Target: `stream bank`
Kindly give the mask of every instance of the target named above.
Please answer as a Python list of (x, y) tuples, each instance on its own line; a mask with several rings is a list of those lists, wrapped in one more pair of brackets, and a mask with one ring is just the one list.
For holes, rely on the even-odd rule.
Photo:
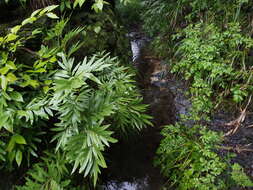
[[(131, 47), (133, 55), (133, 61), (138, 73), (137, 81), (143, 96), (143, 100), (145, 104), (149, 104), (149, 113), (153, 118), (154, 127), (150, 127), (140, 132), (135, 138), (124, 141), (112, 146), (108, 155), (109, 159), (108, 169), (105, 179), (105, 190), (158, 190), (162, 188), (165, 182), (158, 169), (153, 167), (153, 161), (157, 147), (158, 147), (161, 139), (160, 132), (162, 126), (174, 123), (179, 120), (181, 114), (187, 115), (191, 106), (190, 100), (185, 95), (187, 88), (186, 82), (169, 73), (168, 65), (165, 61), (161, 60), (154, 56), (147, 49), (150, 39), (145, 36), (145, 34), (139, 31), (132, 31), (128, 36), (131, 41)], [(253, 179), (253, 130), (252, 123), (253, 119), (251, 114), (246, 117), (245, 122), (241, 125), (236, 133), (225, 137), (218, 154), (225, 158), (230, 151), (236, 154), (231, 160), (230, 164), (239, 163), (245, 170), (248, 175)], [(225, 125), (238, 116), (238, 113), (221, 111), (214, 114), (210, 122), (205, 123), (209, 129), (226, 134), (232, 128)], [(234, 190), (241, 190), (241, 188), (231, 188)], [(253, 188), (245, 188), (249, 190)]]

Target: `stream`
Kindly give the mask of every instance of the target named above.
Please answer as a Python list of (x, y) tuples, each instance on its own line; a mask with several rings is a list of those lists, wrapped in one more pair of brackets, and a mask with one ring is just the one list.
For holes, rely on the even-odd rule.
[(137, 81), (143, 96), (143, 102), (150, 105), (147, 113), (153, 116), (154, 127), (149, 127), (141, 131), (139, 135), (134, 136), (127, 140), (123, 141), (123, 140), (112, 146), (108, 155), (108, 169), (104, 172), (107, 174), (103, 177), (105, 182), (103, 189), (106, 190), (158, 190), (162, 188), (165, 181), (161, 175), (158, 168), (154, 168), (153, 164), (153, 160), (155, 156), (156, 149), (158, 148), (161, 138), (160, 134), (161, 126), (171, 124), (175, 122), (180, 114), (186, 114), (191, 103), (186, 98), (183, 93), (185, 88), (182, 82), (171, 77), (169, 77), (167, 64), (150, 55), (145, 50), (145, 48), (151, 40), (142, 33), (138, 31), (133, 31), (128, 34), (131, 43), (132, 57), (133, 63), (138, 71)]
[[(104, 178), (104, 190), (161, 190), (165, 182), (158, 169), (153, 167), (153, 160), (155, 157), (155, 152), (161, 140), (160, 132), (162, 126), (174, 123), (180, 119), (180, 115), (187, 115), (191, 106), (190, 100), (185, 95), (187, 88), (186, 83), (173, 75), (169, 73), (168, 64), (164, 61), (158, 59), (146, 50), (150, 41), (141, 31), (133, 31), (128, 34), (131, 43), (132, 57), (133, 63), (137, 69), (138, 73), (137, 81), (143, 96), (144, 102), (150, 105), (148, 112), (153, 118), (154, 127), (149, 127), (140, 132), (140, 134), (127, 141), (121, 141), (117, 144), (113, 145), (108, 156), (109, 160), (108, 169)], [(226, 157), (228, 152), (232, 152), (236, 154), (231, 160), (230, 164), (237, 163), (244, 167), (246, 173), (253, 179), (253, 129), (252, 125), (253, 117), (253, 113), (247, 115), (239, 130), (234, 134), (225, 137), (221, 146), (225, 148), (218, 151), (220, 157)], [(234, 110), (220, 110), (213, 114), (211, 121), (206, 123), (209, 129), (225, 134), (232, 129), (225, 124), (238, 117), (239, 113)], [(245, 188), (249, 190), (253, 188)]]

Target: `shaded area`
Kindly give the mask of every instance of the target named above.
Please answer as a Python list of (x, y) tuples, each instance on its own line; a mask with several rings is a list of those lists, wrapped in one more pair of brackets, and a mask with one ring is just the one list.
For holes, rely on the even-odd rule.
[[(235, 155), (231, 160), (231, 164), (235, 163), (239, 163), (240, 165), (244, 167), (246, 173), (253, 179), (253, 143), (252, 145), (253, 139), (253, 132), (252, 123), (253, 119), (252, 114), (250, 114), (246, 116), (244, 123), (241, 124), (237, 131), (233, 134), (228, 135), (224, 137), (224, 140), (221, 146), (220, 153), (224, 157), (228, 152), (233, 153), (235, 153)], [(236, 113), (233, 111), (227, 112), (229, 111), (223, 112), (225, 111), (219, 111), (219, 112), (215, 114), (210, 125), (209, 124), (210, 129), (220, 132), (221, 130), (224, 134), (228, 134), (227, 133), (235, 128), (235, 126), (227, 126), (226, 124), (230, 122), (234, 119), (232, 118), (237, 118), (240, 113)], [(249, 189), (253, 189), (253, 188), (246, 188)]]
[(162, 125), (170, 124), (175, 121), (175, 113), (174, 96), (170, 90), (163, 87), (163, 83), (167, 83), (161, 78), (157, 79), (156, 83), (153, 83), (152, 78), (154, 73), (164, 72), (164, 67), (159, 67), (160, 62), (152, 57), (147, 55), (148, 53), (144, 51), (144, 48), (147, 44), (149, 40), (140, 32), (135, 31), (127, 35), (130, 37), (134, 63), (138, 70), (138, 76), (137, 80), (141, 90), (145, 103), (150, 105), (148, 113), (153, 116), (153, 120), (154, 126), (146, 128), (136, 135), (127, 140), (122, 140), (118, 143), (113, 145), (108, 152), (107, 159), (108, 157), (108, 169), (101, 173), (104, 173), (103, 179), (105, 182), (104, 189), (109, 190), (157, 190), (161, 189), (164, 183), (163, 178), (160, 173), (158, 168), (154, 168), (153, 164), (153, 160), (161, 139), (160, 132)]

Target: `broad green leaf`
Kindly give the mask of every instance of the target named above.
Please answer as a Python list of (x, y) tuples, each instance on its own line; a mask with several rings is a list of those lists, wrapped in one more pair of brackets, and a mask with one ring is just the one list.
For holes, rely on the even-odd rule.
[(46, 14), (49, 18), (54, 19), (58, 19), (59, 18), (56, 14), (52, 13), (48, 13)]
[(57, 8), (59, 5), (51, 5), (45, 8), (43, 9), (47, 12), (50, 12)]
[(46, 13), (48, 13), (52, 11), (58, 7), (60, 5), (53, 5), (46, 7), (40, 11), (39, 16), (42, 16)]
[(22, 161), (22, 153), (19, 149), (16, 153), (16, 157), (15, 157), (17, 165), (20, 166), (20, 165)]
[(101, 31), (101, 27), (100, 26), (96, 26), (94, 29), (95, 33), (97, 33), (97, 34)]
[(44, 86), (43, 88), (43, 92), (46, 94), (50, 89), (48, 86)]
[(10, 69), (16, 70), (17, 68), (13, 61), (7, 61), (6, 66), (7, 67)]
[(9, 123), (5, 123), (3, 127), (4, 128), (8, 131), (12, 133), (13, 133), (13, 125)]
[(10, 68), (7, 66), (6, 66), (2, 68), (1, 67), (0, 72), (3, 76), (4, 75), (8, 72)]
[(0, 116), (0, 131), (1, 129), (6, 123), (8, 119), (8, 115), (4, 113), (1, 113)]
[(53, 81), (51, 80), (46, 80), (44, 81), (45, 85), (49, 85), (52, 84)]
[(20, 134), (16, 134), (12, 136), (13, 140), (18, 144), (26, 144), (26, 141), (23, 136), (19, 135)]
[(27, 72), (34, 73), (42, 73), (46, 72), (46, 69), (44, 68), (40, 68), (36, 70), (27, 70)]
[(41, 33), (42, 32), (41, 29), (36, 29), (32, 31), (32, 34), (33, 36)]
[(82, 8), (82, 6), (85, 2), (87, 0), (75, 0), (74, 5), (74, 9), (78, 4), (80, 8), (81, 6)]
[(1, 88), (5, 91), (7, 87), (8, 82), (5, 76), (3, 75), (1, 75)]
[(103, 4), (104, 4), (103, 0), (96, 0), (96, 3), (95, 3), (98, 9), (101, 10), (103, 9)]
[(30, 23), (30, 24), (37, 20), (37, 18), (35, 17), (30, 17), (26, 19), (22, 22), (22, 26), (23, 26)]
[(17, 77), (12, 73), (8, 73), (7, 77), (6, 77), (8, 82), (11, 82), (12, 83), (16, 81), (17, 79)]
[(18, 25), (16, 26), (11, 29), (11, 33), (15, 34), (19, 31), (22, 26), (20, 25)]
[(6, 151), (11, 152), (13, 151), (11, 150), (13, 150), (15, 146), (15, 142), (13, 138), (11, 138), (7, 146)]
[(31, 14), (31, 18), (32, 17), (38, 16), (36, 15), (42, 10), (40, 9), (36, 10)]
[(11, 33), (6, 36), (7, 37), (6, 40), (8, 42), (12, 41), (16, 39), (17, 39), (18, 36), (15, 34)]
[(16, 91), (14, 91), (10, 93), (10, 98), (11, 96), (12, 100), (19, 102), (24, 102), (23, 99), (22, 95), (18, 92)]

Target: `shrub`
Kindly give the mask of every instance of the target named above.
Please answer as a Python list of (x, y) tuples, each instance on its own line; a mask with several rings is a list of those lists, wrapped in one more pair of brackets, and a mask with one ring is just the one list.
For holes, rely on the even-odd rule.
[[(226, 160), (221, 159), (217, 152), (216, 153), (218, 146), (222, 139), (221, 135), (209, 130), (202, 126), (197, 125), (190, 127), (178, 123), (175, 125), (165, 126), (161, 133), (164, 137), (157, 151), (157, 156), (155, 160), (155, 165), (161, 167), (162, 174), (169, 179), (168, 184), (180, 190), (224, 190), (236, 184), (237, 186), (246, 187), (252, 187), (252, 183), (237, 163), (231, 167)], [(230, 175), (227, 171), (232, 170), (230, 169), (234, 169)]]

